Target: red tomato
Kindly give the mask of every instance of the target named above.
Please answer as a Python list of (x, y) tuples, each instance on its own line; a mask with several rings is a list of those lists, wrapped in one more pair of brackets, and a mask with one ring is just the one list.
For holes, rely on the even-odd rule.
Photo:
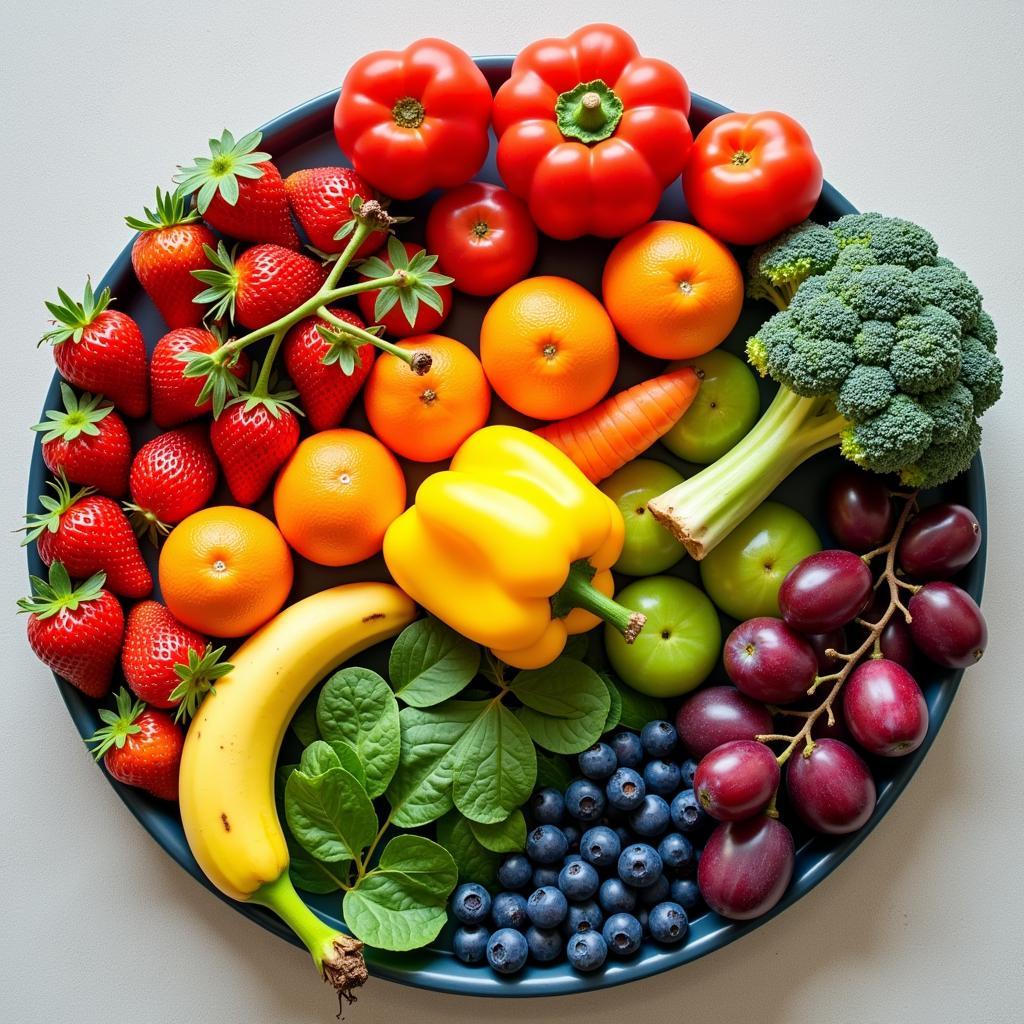
[(753, 114), (731, 113), (720, 116), (707, 124), (696, 139), (683, 174), (683, 188), (690, 211), (700, 225), (724, 241), (744, 245), (759, 244), (809, 216), (820, 196), (823, 180), (821, 164), (803, 127), (789, 116), (772, 110)]
[(426, 223), (427, 250), (439, 256), (438, 270), (455, 278), (455, 287), (468, 294), (482, 296), (495, 295), (527, 276), (537, 254), (537, 231), (524, 202), (505, 189), (493, 184), (470, 182), (446, 193), (432, 207)]
[[(435, 288), (442, 302), (442, 312), (438, 312), (421, 302), (418, 307), (414, 324), (410, 325), (399, 303), (395, 304), (387, 314), (379, 320), (374, 317), (375, 304), (380, 290), (375, 290), (359, 293), (356, 298), (362, 315), (366, 323), (383, 325), (387, 334), (401, 338), (432, 332), (447, 318), (451, 311), (452, 303), (452, 285), (440, 285)], [(409, 242), (403, 244), (410, 260), (419, 252), (423, 251), (423, 247)], [(393, 269), (393, 264), (385, 249), (377, 255), (388, 267)], [(359, 280), (368, 280), (364, 276)]]

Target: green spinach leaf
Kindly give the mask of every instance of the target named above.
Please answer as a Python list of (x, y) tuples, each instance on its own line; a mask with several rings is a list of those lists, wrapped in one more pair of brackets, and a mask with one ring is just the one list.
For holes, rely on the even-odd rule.
[(329, 744), (321, 740), (316, 740), (303, 750), (300, 761), (299, 770), (309, 777), (314, 777), (324, 774), (334, 767), (343, 767), (340, 757)]
[(595, 671), (583, 663), (570, 658), (560, 658), (542, 669), (521, 671), (511, 682), (512, 693), (525, 705), (516, 713), (533, 740), (539, 745), (555, 753), (572, 754), (585, 750), (600, 737), (611, 706), (611, 699), (607, 688)]
[(496, 883), (497, 871), (502, 859), (501, 855), (488, 849), (480, 843), (474, 835), (471, 824), (459, 811), (453, 810), (437, 822), (437, 840), (452, 856), (458, 867), (459, 877), (462, 882), (477, 882), (491, 889)]
[(570, 783), (574, 776), (569, 764), (564, 757), (550, 754), (542, 749), (537, 749), (536, 753), (538, 769), (537, 774), (536, 786), (553, 788), (563, 791)]
[(320, 738), (316, 720), (316, 697), (311, 693), (302, 703), (291, 721), (291, 728), (303, 747), (307, 746)]
[(609, 711), (601, 733), (610, 732), (619, 724), (622, 712), (622, 697), (616, 684), (607, 673), (598, 672), (599, 677), (605, 685), (609, 693), (610, 703)]
[(497, 853), (510, 853), (522, 851), (525, 847), (526, 835), (526, 824), (522, 812), (517, 809), (504, 821), (492, 824), (485, 824), (469, 821), (470, 828), (477, 841), (488, 850)]
[(639, 731), (649, 721), (666, 719), (667, 707), (664, 701), (640, 693), (617, 679), (611, 681), (619, 691), (622, 708), (618, 724), (632, 730)]
[(285, 812), (288, 825), (299, 844), (316, 859), (331, 863), (354, 859), (376, 837), (378, 824), (372, 801), (356, 778), (341, 767), (332, 767), (325, 773), (312, 778), (301, 771), (295, 771), (288, 777), (285, 787)]
[(288, 833), (286, 837), (289, 853), (289, 873), (294, 884), (305, 891), (316, 894), (327, 894), (340, 889), (348, 871), (346, 862), (328, 864), (313, 857)]
[(434, 617), (427, 617), (414, 622), (399, 634), (392, 648), (389, 661), (389, 675), (394, 691), (406, 704), (421, 708), (438, 704), (458, 693), (477, 675), (480, 661), (480, 647)]

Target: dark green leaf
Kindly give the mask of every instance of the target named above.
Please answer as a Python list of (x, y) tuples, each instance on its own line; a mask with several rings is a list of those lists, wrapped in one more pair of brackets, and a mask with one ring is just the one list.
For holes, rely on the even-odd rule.
[(511, 684), (512, 693), (525, 705), (516, 713), (536, 744), (556, 753), (567, 754), (578, 753), (590, 746), (600, 737), (611, 706), (611, 700), (607, 688), (595, 671), (582, 662), (562, 657), (544, 668), (519, 672)]
[(399, 635), (394, 644), (389, 658), (389, 674), (394, 691), (405, 703), (415, 707), (428, 707), (439, 703), (455, 695), (475, 677), (479, 668), (480, 650), (478, 645), (465, 638), (436, 618), (428, 617), (414, 622)]
[(611, 680), (618, 690), (621, 702), (621, 711), (619, 725), (638, 731), (649, 721), (666, 719), (667, 707), (664, 701), (639, 693), (619, 680)]
[(332, 863), (354, 859), (376, 836), (378, 824), (372, 802), (356, 778), (340, 767), (334, 767), (324, 774), (312, 778), (299, 771), (292, 772), (285, 786), (285, 807), (287, 822), (295, 839), (315, 858)]
[(517, 809), (504, 821), (492, 824), (485, 824), (469, 821), (470, 828), (477, 841), (488, 850), (497, 853), (506, 853), (519, 852), (524, 849), (526, 840), (526, 824), (522, 812)]
[(459, 879), (463, 882), (475, 882), (492, 888), (496, 884), (497, 871), (502, 859), (501, 855), (487, 849), (475, 838), (469, 820), (454, 809), (437, 822), (437, 838), (439, 843), (450, 852), (458, 867)]
[(314, 777), (325, 774), (333, 767), (343, 767), (338, 755), (330, 745), (323, 741), (317, 740), (305, 748), (301, 756), (299, 770), (309, 777)]
[(312, 694), (303, 701), (291, 722), (291, 727), (296, 736), (303, 747), (310, 745), (320, 738), (316, 720), (316, 696)]
[(327, 894), (340, 889), (347, 873), (347, 868), (344, 863), (330, 864), (320, 861), (311, 856), (290, 834), (286, 836), (289, 853), (289, 873), (294, 884), (299, 888), (314, 894)]
[(582, 633), (580, 634), (570, 635), (563, 650), (561, 657), (574, 659), (581, 661), (585, 659), (589, 646), (589, 633)]
[(606, 733), (615, 728), (620, 722), (622, 711), (622, 699), (618, 688), (615, 683), (607, 673), (597, 672), (608, 691), (610, 700), (610, 708), (601, 732)]
[(553, 788), (563, 791), (573, 779), (574, 774), (567, 759), (558, 755), (552, 755), (541, 749), (536, 750), (538, 768), (536, 786)]
[(334, 739), (329, 744), (339, 760), (341, 766), (351, 773), (365, 788), (366, 784), (366, 772), (358, 753), (352, 745), (345, 740)]

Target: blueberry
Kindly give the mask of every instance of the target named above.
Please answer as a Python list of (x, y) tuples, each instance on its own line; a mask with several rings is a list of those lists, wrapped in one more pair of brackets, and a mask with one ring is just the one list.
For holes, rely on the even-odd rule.
[(585, 779), (577, 779), (571, 783), (565, 792), (565, 802), (567, 811), (570, 816), (581, 822), (592, 822), (598, 820), (604, 813), (606, 802), (604, 790), (592, 781)]
[(503, 974), (515, 974), (525, 965), (529, 950), (526, 938), (519, 932), (509, 928), (502, 928), (492, 934), (487, 944), (487, 959), (492, 969)]
[(607, 826), (599, 825), (586, 831), (583, 835), (580, 842), (580, 851), (583, 858), (591, 864), (597, 867), (607, 867), (615, 864), (621, 851), (622, 843), (619, 833)]
[(642, 843), (636, 843), (624, 849), (619, 858), (617, 867), (619, 876), (625, 884), (640, 888), (644, 888), (653, 884), (662, 873), (663, 867), (660, 855), (652, 846)]
[(559, 874), (558, 885), (567, 898), (579, 901), (590, 899), (597, 892), (600, 882), (596, 868), (582, 860), (566, 863)]
[(611, 738), (610, 744), (615, 754), (620, 767), (639, 768), (643, 762), (643, 747), (639, 737), (635, 732), (621, 731)]
[(665, 797), (672, 797), (680, 787), (681, 774), (679, 766), (674, 762), (657, 759), (649, 762), (644, 766), (643, 777), (647, 793), (651, 793)]
[(603, 915), (597, 903), (592, 899), (587, 901), (570, 903), (566, 917), (565, 925), (568, 934), (594, 929), (599, 929), (603, 921)]
[(668, 756), (675, 750), (678, 738), (677, 732), (672, 724), (666, 721), (656, 720), (647, 723), (641, 731), (640, 738), (643, 749), (650, 758), (662, 758)]
[(661, 835), (668, 829), (671, 820), (670, 807), (664, 798), (660, 796), (650, 794), (645, 797), (643, 803), (631, 814), (630, 823), (635, 833), (645, 837), (653, 837)]
[(509, 854), (502, 862), (498, 869), (497, 876), (499, 884), (506, 889), (517, 889), (525, 887), (530, 882), (533, 871), (530, 861), (524, 854)]
[(554, 866), (545, 866), (543, 867), (537, 867), (532, 874), (531, 883), (534, 890), (545, 886), (558, 886), (559, 868)]
[(635, 890), (624, 884), (619, 878), (609, 878), (602, 882), (598, 894), (598, 901), (601, 908), (606, 914), (629, 913), (635, 909), (636, 903)]
[(618, 766), (618, 761), (614, 750), (607, 743), (599, 742), (578, 755), (578, 763), (581, 773), (588, 778), (594, 780), (605, 780), (613, 773)]
[(568, 853), (563, 860), (563, 866), (576, 862), (582, 862), (584, 859), (581, 854), (577, 852)]
[(673, 832), (663, 838), (657, 849), (666, 869), (671, 869), (681, 874), (691, 874), (696, 865), (696, 857), (693, 845), (687, 838), (679, 833)]
[(702, 904), (702, 898), (696, 881), (692, 879), (677, 879), (672, 881), (670, 888), (670, 897), (673, 902), (679, 905), (688, 912), (696, 910)]
[(493, 898), (491, 910), (491, 917), (496, 929), (523, 929), (528, 925), (527, 906), (527, 901), (521, 894), (509, 892), (501, 892)]
[(569, 849), (574, 852), (578, 850), (578, 846), (581, 834), (580, 829), (574, 825), (570, 825), (566, 824), (561, 826), (563, 832), (569, 845)]
[(693, 780), (698, 764), (697, 760), (690, 758), (682, 762), (681, 769), (681, 785), (685, 788), (693, 788)]
[(532, 893), (527, 901), (527, 913), (533, 925), (542, 928), (555, 928), (565, 919), (568, 909), (568, 902), (564, 893), (555, 886), (543, 886)]
[(627, 827), (615, 827), (614, 830), (620, 841), (620, 848), (623, 848), (631, 843), (635, 838), (632, 832)]
[(565, 810), (564, 798), (557, 789), (546, 787), (536, 791), (531, 798), (529, 806), (533, 820), (538, 824), (547, 824), (558, 825), (564, 816)]
[(451, 910), (454, 917), (463, 924), (474, 925), (480, 924), (487, 919), (491, 909), (491, 897), (488, 891), (481, 885), (474, 883), (467, 883), (457, 887), (451, 898)]
[(712, 821), (701, 806), (695, 794), (693, 789), (684, 789), (675, 796), (670, 806), (670, 811), (672, 823), (677, 830), (686, 835), (691, 835), (702, 832)]
[(487, 946), (490, 934), (486, 928), (480, 927), (459, 927), (453, 935), (453, 952), (460, 961), (467, 964), (476, 964), (481, 963), (485, 960), (487, 952)]
[(530, 955), (538, 962), (550, 962), (556, 960), (561, 954), (563, 950), (563, 940), (558, 929), (545, 929), (532, 926), (526, 931), (526, 939)]
[(639, 899), (642, 905), (650, 907), (670, 899), (670, 882), (666, 875), (662, 874), (653, 884), (645, 888), (638, 890)]
[(588, 972), (600, 968), (605, 962), (607, 955), (607, 945), (601, 934), (594, 929), (574, 934), (569, 940), (567, 946), (567, 953), (570, 963), (576, 970)]
[(652, 908), (649, 913), (648, 927), (653, 938), (659, 942), (669, 944), (681, 942), (686, 936), (689, 925), (685, 910), (679, 904), (671, 902), (662, 902)]
[(646, 907), (637, 911), (635, 916), (636, 916), (641, 925), (642, 930), (645, 935), (649, 934), (649, 911)]
[(641, 944), (643, 935), (642, 928), (639, 921), (631, 913), (615, 913), (605, 921), (602, 931), (602, 936), (610, 952), (619, 956), (628, 956), (635, 952)]
[(548, 865), (561, 862), (568, 851), (568, 842), (563, 832), (557, 826), (549, 824), (543, 824), (536, 827), (529, 832), (526, 842), (526, 853), (535, 864)]
[(611, 777), (606, 786), (607, 799), (610, 806), (618, 810), (631, 811), (640, 805), (646, 794), (646, 785), (639, 773), (632, 768), (620, 767)]

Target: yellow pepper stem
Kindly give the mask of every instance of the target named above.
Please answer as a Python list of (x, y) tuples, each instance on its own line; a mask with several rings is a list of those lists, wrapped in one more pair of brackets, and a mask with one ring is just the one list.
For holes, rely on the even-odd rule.
[(611, 625), (622, 634), (627, 644), (632, 644), (646, 622), (646, 615), (629, 610), (597, 589), (592, 582), (596, 569), (585, 560), (579, 560), (570, 564), (568, 576), (559, 591), (551, 597), (552, 615), (556, 618), (564, 617), (574, 608), (582, 608), (592, 613)]

